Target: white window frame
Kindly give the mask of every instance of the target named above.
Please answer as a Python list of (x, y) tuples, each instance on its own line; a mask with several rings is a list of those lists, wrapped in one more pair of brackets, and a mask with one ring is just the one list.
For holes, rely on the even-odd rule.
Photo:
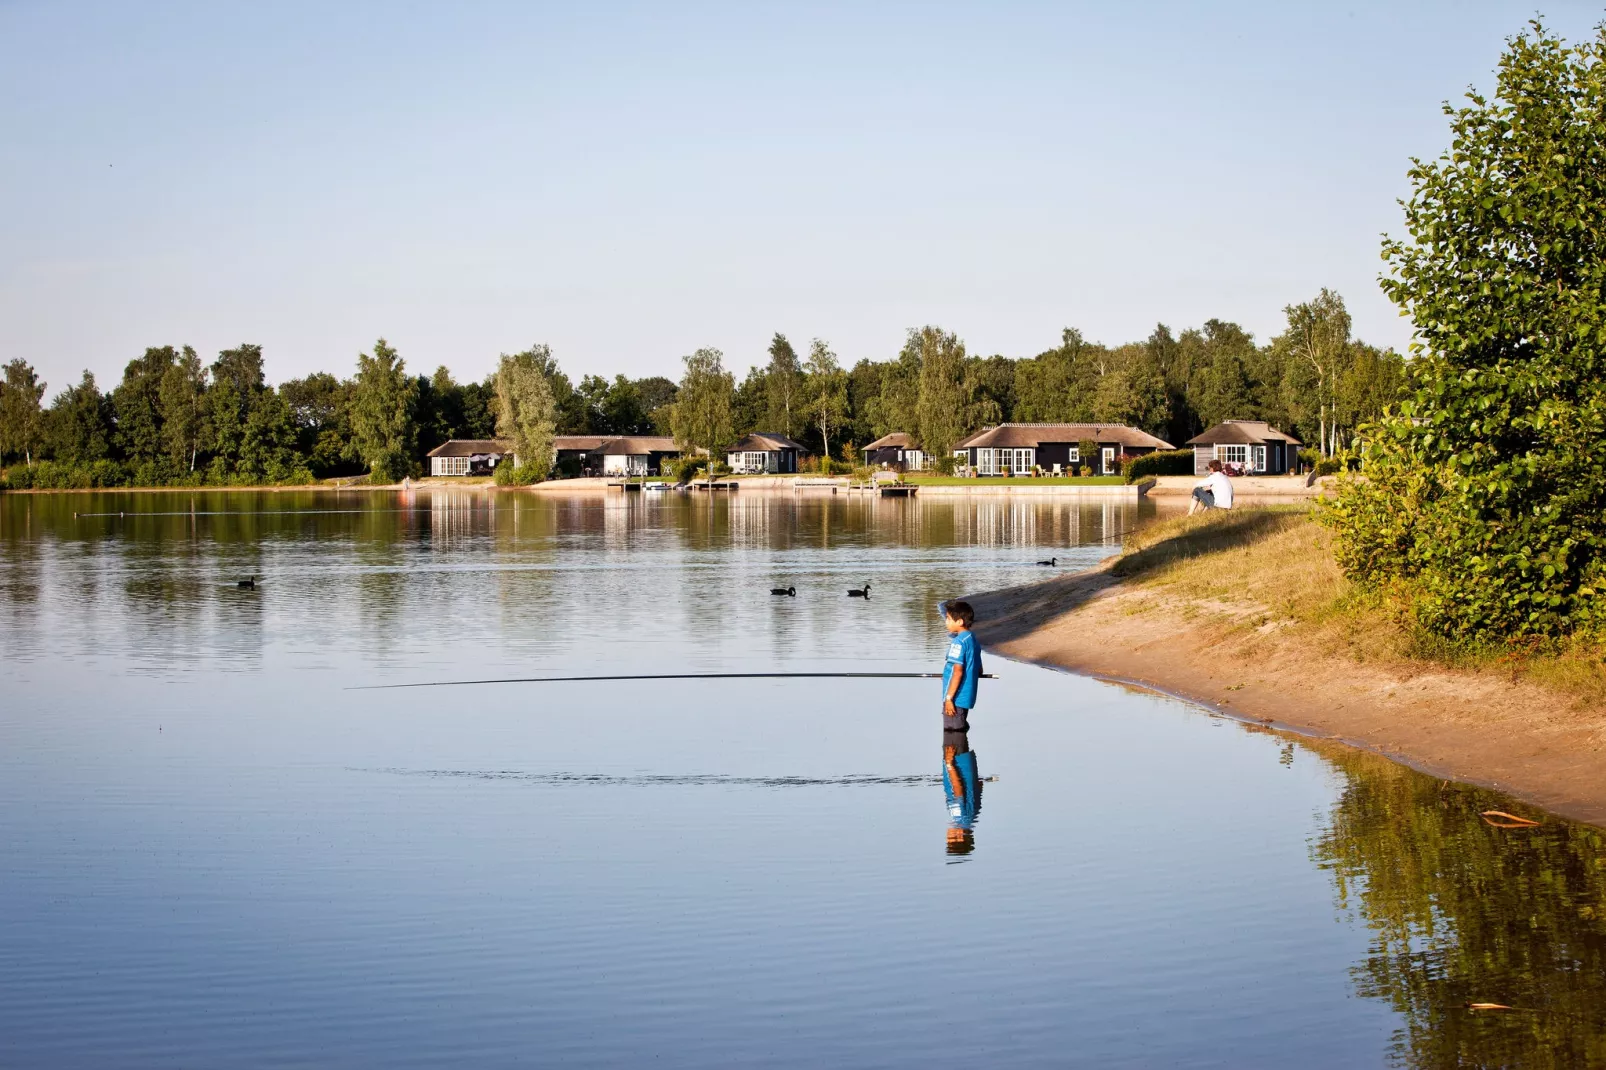
[(1251, 453), (1253, 460), (1252, 471), (1264, 473), (1267, 469), (1267, 447), (1264, 445), (1256, 445), (1252, 447)]
[(1068, 462), (1079, 463), (1081, 459), (1078, 445), (1073, 445), (1068, 448)]
[(1247, 468), (1249, 461), (1249, 446), (1242, 444), (1223, 444), (1215, 446), (1215, 459), (1224, 464), (1233, 464)]
[(1108, 473), (1114, 468), (1116, 457), (1116, 447), (1112, 446), (1103, 446), (1101, 449), (1101, 472)]

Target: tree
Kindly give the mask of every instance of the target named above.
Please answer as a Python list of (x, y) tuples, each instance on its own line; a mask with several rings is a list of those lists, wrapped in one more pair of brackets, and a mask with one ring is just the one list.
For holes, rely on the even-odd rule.
[(396, 351), (381, 337), (374, 345), (372, 355), (360, 353), (351, 398), (351, 424), (357, 454), (375, 476), (389, 482), (400, 480), (409, 473), (417, 434), (415, 415), (416, 383), (405, 374), (405, 364)]
[(1416, 621), (1428, 631), (1456, 640), (1508, 640), (1600, 629), (1606, 621), (1606, 300), (1606, 108), (1606, 26), (1582, 46), (1570, 47), (1535, 21), (1529, 32), (1510, 40), (1500, 62), (1494, 98), (1470, 91), (1462, 108), (1447, 107), (1453, 147), (1434, 161), (1414, 160), (1409, 175), (1414, 192), (1404, 206), (1408, 238), (1389, 238), (1382, 247), (1392, 270), (1383, 288), (1417, 327), (1406, 398), (1366, 436), (1365, 480), (1345, 483), (1330, 513), (1340, 565), (1358, 583), (1394, 590), (1408, 583)]
[(675, 382), (663, 376), (653, 376), (633, 381), (644, 411), (657, 422), (655, 415), (673, 402), (679, 389)]
[(640, 393), (634, 381), (621, 374), (616, 376), (602, 396), (602, 414), (612, 433), (624, 435), (647, 434), (651, 429), (650, 419), (643, 407)]
[(135, 464), (152, 464), (168, 457), (162, 423), (161, 388), (166, 374), (179, 360), (178, 351), (170, 346), (147, 348), (142, 356), (131, 361), (126, 365), (122, 381), (110, 396), (115, 422), (115, 443), (124, 457)]
[(834, 353), (823, 340), (815, 339), (811, 344), (810, 355), (804, 369), (805, 377), (804, 393), (807, 399), (807, 412), (810, 423), (820, 432), (822, 440), (822, 457), (830, 458), (830, 437), (846, 420), (848, 412), (847, 401), (847, 375), (841, 368)]
[(963, 379), (965, 347), (955, 335), (933, 326), (910, 330), (905, 348), (918, 350), (920, 367), (916, 417), (920, 444), (926, 454), (939, 457), (949, 456), (952, 447), (968, 431), (966, 397)]
[(872, 434), (877, 437), (894, 432), (903, 432), (919, 437), (918, 419), (921, 361), (920, 347), (905, 344), (897, 360), (882, 366), (879, 395), (875, 399), (872, 416)]
[(43, 436), (43, 414), (40, 405), (47, 385), (39, 380), (33, 368), (20, 357), (5, 364), (3, 384), (0, 388), (0, 457), (21, 455), (30, 468), (33, 463), (33, 455)]
[(195, 472), (205, 430), (204, 395), (206, 387), (206, 373), (195, 350), (186, 345), (181, 354), (163, 373), (158, 396), (163, 444), (172, 469), (177, 472)]
[(770, 402), (767, 371), (764, 367), (754, 366), (736, 389), (733, 399), (733, 417), (735, 433), (738, 437), (756, 431), (769, 429), (768, 415), (770, 411)]
[(496, 379), (497, 433), (512, 443), (518, 466), (513, 472), (514, 481), (529, 483), (544, 480), (551, 470), (554, 457), (552, 440), (555, 432), (556, 408), (550, 385), (548, 368), (552, 366), (549, 347), (538, 344), (521, 353), (501, 356)]
[(353, 450), (350, 414), (351, 385), (324, 371), (296, 380), (288, 380), (280, 384), (279, 393), (288, 406), (297, 432), (298, 450), (305, 458), (313, 474), (323, 476), (361, 471), (355, 467), (360, 462)]
[(110, 457), (112, 427), (108, 403), (99, 390), (93, 374), (86, 369), (79, 384), (69, 387), (54, 399), (50, 410), (49, 423), (55, 458), (70, 464), (87, 464)]
[(700, 448), (707, 451), (711, 472), (714, 459), (734, 438), (733, 404), (734, 376), (724, 368), (722, 352), (712, 348), (703, 348), (683, 358), (685, 370), (670, 413), (673, 436), (685, 454), (690, 455)]
[(264, 361), (261, 346), (256, 344), (243, 344), (235, 348), (220, 351), (218, 358), (211, 367), (211, 376), (214, 383), (228, 381), (233, 387), (237, 396), (247, 403), (257, 393), (265, 389)]
[(793, 436), (798, 425), (795, 417), (804, 384), (797, 356), (792, 346), (783, 334), (775, 333), (769, 348), (770, 360), (765, 370), (764, 383), (767, 399), (767, 429), (779, 432), (789, 437)]
[(1324, 456), (1331, 456), (1336, 450), (1335, 386), (1343, 370), (1342, 362), (1349, 353), (1351, 320), (1343, 301), (1337, 293), (1324, 288), (1313, 301), (1285, 307), (1294, 352), (1315, 372), (1319, 444)]
[(289, 405), (280, 394), (274, 391), (264, 391), (250, 410), (242, 436), (238, 474), (256, 482), (276, 483), (310, 481), (310, 472), (306, 472), (305, 459), (297, 450), (297, 434)]
[(1092, 418), (1092, 403), (1098, 377), (1108, 368), (1108, 351), (1102, 346), (1087, 342), (1077, 329), (1064, 328), (1060, 346), (1042, 353), (1030, 360), (1020, 362), (1016, 374), (1017, 403), (1014, 418), (1026, 422), (1083, 422)]

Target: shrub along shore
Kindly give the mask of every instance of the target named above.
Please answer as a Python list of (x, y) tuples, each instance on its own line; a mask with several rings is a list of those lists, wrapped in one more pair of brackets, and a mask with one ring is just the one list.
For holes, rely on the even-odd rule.
[(1098, 568), (1019, 588), (968, 596), (978, 611), (977, 634), (990, 650), (1015, 658), (1141, 684), (1201, 702), (1244, 719), (1340, 739), (1444, 777), (1494, 787), (1569, 817), (1606, 826), (1606, 646), (1583, 636), (1524, 645), (1449, 643), (1416, 622), (1409, 593), (1383, 594), (1348, 581), (1334, 558), (1331, 535), (1304, 506), (1240, 510), (1161, 522), (1135, 536), (1123, 554)]

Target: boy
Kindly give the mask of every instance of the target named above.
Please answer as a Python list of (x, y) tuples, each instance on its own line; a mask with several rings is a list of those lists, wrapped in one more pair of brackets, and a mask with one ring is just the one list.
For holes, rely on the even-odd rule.
[(1188, 515), (1191, 516), (1202, 507), (1207, 510), (1214, 508), (1231, 510), (1233, 503), (1233, 487), (1219, 460), (1212, 459), (1208, 466), (1209, 474), (1206, 479), (1197, 484), (1193, 490)]
[(983, 670), (979, 645), (970, 629), (974, 619), (974, 610), (966, 601), (953, 600), (943, 604), (945, 628), (952, 637), (948, 648), (943, 675), (943, 715), (945, 731), (968, 731), (968, 714), (976, 701), (978, 682)]

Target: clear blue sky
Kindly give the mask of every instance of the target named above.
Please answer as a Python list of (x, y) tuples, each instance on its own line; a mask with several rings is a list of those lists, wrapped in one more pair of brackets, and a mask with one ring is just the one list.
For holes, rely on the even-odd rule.
[[(1054, 344), (1065, 325), (1112, 345), (1221, 316), (1266, 338), (1280, 330), (1282, 307), (1330, 285), (1347, 298), (1361, 338), (1403, 348), (1410, 330), (1377, 290), (1379, 233), (1397, 227), (1408, 156), (1437, 154), (1448, 140), (1439, 102), (1490, 81), (1502, 44), (1534, 11), (1521, 3), (657, 4), (99, 4), (0, 2), (0, 359), (28, 358), (57, 390), (87, 366), (108, 384), (147, 345), (192, 343), (205, 355), (245, 340), (263, 343), (274, 381), (322, 368), (349, 375), (357, 353), (383, 334), (417, 371), (445, 363), (462, 379), (484, 376), (500, 353), (547, 341), (570, 373), (678, 374), (678, 357), (703, 344), (721, 348), (738, 372), (760, 360), (771, 333), (827, 338), (845, 362), (895, 355), (907, 327), (932, 322), (958, 332), (973, 353), (1028, 355)], [(1600, 6), (1551, 2), (1545, 18), (1570, 38), (1590, 34)]]

